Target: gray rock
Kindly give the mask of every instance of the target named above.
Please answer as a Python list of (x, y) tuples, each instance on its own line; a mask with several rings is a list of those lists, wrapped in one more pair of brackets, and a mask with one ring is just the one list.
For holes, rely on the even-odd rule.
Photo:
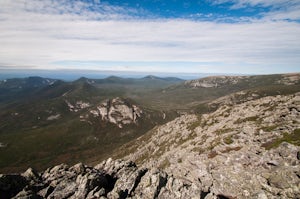
[(53, 192), (54, 188), (55, 187), (49, 186), (47, 186), (47, 187), (39, 191), (38, 191), (37, 195), (41, 196), (42, 198), (46, 198)]
[(70, 170), (75, 172), (77, 174), (81, 174), (85, 172), (85, 168), (84, 164), (80, 163), (77, 164), (70, 168)]
[(52, 193), (48, 196), (48, 199), (55, 199), (68, 198), (72, 196), (75, 192), (77, 189), (77, 185), (74, 181), (70, 181), (66, 180), (67, 181), (62, 181), (58, 184), (56, 186)]
[(97, 187), (95, 188), (91, 191), (89, 193), (86, 198), (88, 199), (92, 199), (97, 198), (104, 197), (106, 192), (104, 188), (101, 188)]
[(277, 168), (273, 171), (270, 174), (268, 181), (271, 186), (281, 189), (287, 189), (291, 188), (296, 187), (299, 185), (300, 185), (300, 180), (298, 176), (290, 169), (290, 167), (281, 167)]
[(201, 193), (200, 187), (198, 187), (193, 183), (179, 179), (173, 178), (174, 177), (169, 177), (166, 186), (162, 187), (162, 188), (159, 194), (158, 198), (182, 198), (200, 198), (198, 197), (202, 194)]
[(165, 186), (168, 180), (167, 178), (167, 174), (164, 172), (159, 171), (155, 169), (154, 170), (148, 171), (142, 178), (135, 191), (134, 192), (135, 197), (138, 198), (157, 198), (159, 195), (162, 188), (163, 187)]
[(14, 199), (40, 199), (42, 198), (35, 193), (29, 190), (22, 190), (22, 191), (18, 193), (15, 197), (12, 198)]
[(119, 174), (119, 177), (115, 184), (114, 188), (111, 193), (110, 195), (118, 195), (118, 197), (124, 197), (131, 196), (135, 190), (137, 186), (141, 180), (142, 177), (146, 174), (147, 170), (145, 169), (137, 170), (137, 168), (133, 168), (135, 169), (126, 169), (126, 172), (122, 171), (122, 175)]
[(221, 167), (220, 170), (217, 170), (213, 171), (213, 177), (214, 181), (212, 186), (210, 190), (216, 195), (222, 195), (227, 197), (228, 198), (250, 198), (254, 196), (252, 195), (258, 194), (255, 192), (257, 192), (263, 189), (262, 188), (258, 179), (257, 180), (257, 176), (253, 174), (253, 172), (246, 171), (242, 168), (226, 167), (225, 168)]
[(28, 168), (22, 175), (23, 176), (27, 179), (30, 180), (38, 180), (40, 177), (38, 173), (34, 170), (32, 168)]
[(217, 199), (217, 197), (211, 193), (210, 193), (206, 195), (204, 199)]

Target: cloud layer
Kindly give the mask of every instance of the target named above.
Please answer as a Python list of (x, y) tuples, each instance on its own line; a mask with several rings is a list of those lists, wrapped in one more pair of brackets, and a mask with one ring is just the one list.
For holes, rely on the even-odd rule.
[(236, 9), (249, 8), (267, 8), (269, 9), (263, 11), (260, 13), (265, 19), (278, 20), (300, 20), (300, 1), (298, 0), (209, 0), (212, 4), (217, 5), (229, 3), (231, 5), (230, 8), (236, 10)]
[[(0, 65), (7, 67), (24, 68), (59, 69), (64, 68), (110, 70), (124, 70), (174, 72), (225, 72), (248, 73), (289, 72), (300, 70), (300, 26), (297, 22), (284, 20), (288, 14), (298, 17), (298, 13), (294, 14), (290, 12), (284, 14), (280, 11), (267, 13), (263, 19), (248, 22), (226, 23), (219, 23), (215, 21), (208, 21), (181, 19), (147, 19), (143, 17), (147, 11), (111, 6), (100, 2), (84, 3), (80, 1), (75, 1), (37, 0), (1, 0), (0, 5)], [(244, 6), (248, 4), (255, 6), (256, 5), (274, 6), (263, 0), (234, 0), (234, 5)], [(291, 2), (286, 0), (277, 0), (278, 4)], [(223, 3), (230, 0), (219, 0), (218, 3)]]

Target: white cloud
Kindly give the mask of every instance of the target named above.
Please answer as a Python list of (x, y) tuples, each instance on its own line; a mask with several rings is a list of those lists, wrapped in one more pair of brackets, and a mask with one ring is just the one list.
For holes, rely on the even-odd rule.
[[(31, 67), (48, 69), (73, 67), (60, 64), (62, 60), (77, 61), (96, 61), (141, 62), (172, 62), (176, 61), (199, 62), (199, 65), (194, 65), (189, 68), (174, 67), (174, 71), (205, 72), (229, 72), (240, 72), (263, 69), (261, 70), (272, 70), (272, 67), (278, 67), (277, 71), (291, 66), (291, 70), (299, 69), (300, 57), (300, 24), (291, 22), (262, 20), (249, 23), (241, 23), (231, 24), (211, 22), (201, 22), (185, 20), (141, 20), (133, 18), (122, 8), (102, 4), (95, 13), (86, 7), (91, 6), (77, 2), (71, 5), (65, 0), (61, 1), (47, 0), (42, 1), (36, 0), (1, 0), (0, 5), (0, 63), (7, 66), (24, 67)], [(125, 65), (115, 66), (109, 70), (153, 70), (170, 72), (170, 68), (165, 66), (161, 67), (149, 63), (149, 66), (135, 66)], [(100, 64), (91, 67), (93, 69), (110, 69)], [(88, 67), (78, 64), (78, 68), (85, 69)], [(129, 13), (134, 13), (139, 11), (130, 10)]]
[(250, 7), (259, 7), (268, 8), (271, 10), (267, 12), (258, 13), (265, 17), (264, 18), (264, 19), (273, 20), (300, 20), (300, 0), (207, 0), (210, 2), (215, 5), (227, 3), (231, 3), (231, 9), (238, 9)]
[(239, 8), (243, 7), (252, 6), (272, 7), (290, 7), (295, 5), (299, 5), (300, 1), (298, 0), (213, 0), (215, 1), (210, 0), (208, 0), (214, 4), (218, 4), (231, 3), (233, 4), (233, 8)]

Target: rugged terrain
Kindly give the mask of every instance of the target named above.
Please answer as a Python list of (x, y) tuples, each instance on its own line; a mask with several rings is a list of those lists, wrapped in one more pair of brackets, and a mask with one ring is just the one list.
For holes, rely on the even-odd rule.
[(115, 151), (114, 160), (109, 159), (91, 167), (82, 164), (78, 164), (71, 167), (63, 164), (50, 168), (40, 173), (34, 172), (31, 168), (22, 174), (0, 176), (0, 194), (5, 197), (26, 198), (178, 198), (261, 198), (300, 198), (300, 192), (300, 124), (300, 93), (261, 97), (254, 96), (258, 99), (248, 98), (243, 101), (237, 100), (233, 96), (245, 95), (245, 93), (236, 93), (225, 98), (215, 100), (210, 104), (219, 104), (218, 108), (213, 112), (201, 115), (185, 114), (163, 125), (158, 126), (136, 140), (132, 141)]
[(298, 198), (300, 193), (300, 180), (299, 176), (300, 156), (300, 93), (284, 96), (280, 95), (270, 96), (233, 105), (227, 101), (212, 113), (199, 116), (193, 115), (184, 115), (164, 125), (158, 127), (137, 140), (126, 145), (120, 151), (117, 157), (122, 157), (126, 160), (135, 162), (142, 167), (150, 168), (157, 167), (177, 178), (186, 180), (188, 186), (195, 186), (210, 195), (222, 195), (228, 198), (277, 198)]
[[(130, 99), (123, 96), (106, 98), (95, 95), (91, 98), (83, 97), (82, 92), (99, 91), (100, 83), (95, 80), (81, 79), (74, 83), (83, 86), (83, 91), (77, 88), (71, 91), (67, 89), (54, 99), (60, 101), (62, 109), (57, 107), (42, 115), (41, 120), (49, 122), (42, 127), (40, 122), (36, 122), (39, 134), (31, 133), (23, 133), (0, 134), (0, 150), (3, 163), (12, 157), (27, 153), (28, 162), (15, 170), (19, 171), (27, 165), (34, 165), (38, 170), (28, 169), (25, 173), (0, 175), (0, 198), (161, 198), (270, 198), (300, 198), (300, 192), (300, 85), (300, 74), (288, 74), (286, 75), (227, 77), (211, 77), (189, 81), (170, 87), (152, 90), (149, 94), (144, 93), (144, 97), (151, 95), (156, 98), (158, 93), (162, 93), (159, 106), (155, 100), (151, 105), (157, 109), (150, 109), (147, 105), (148, 101), (137, 101), (141, 96)], [(200, 96), (199, 100), (179, 109), (174, 108), (173, 113), (169, 109), (167, 104), (163, 110), (164, 97), (171, 95), (170, 103), (177, 103), (176, 94), (181, 91), (188, 93), (195, 92), (194, 97)], [(53, 125), (60, 120), (65, 124), (69, 118), (80, 121), (80, 125), (67, 124), (69, 129), (66, 134), (48, 129), (51, 134), (42, 131), (49, 125)], [(32, 161), (34, 157), (44, 157), (49, 155), (57, 158), (42, 167)], [(14, 165), (23, 164), (24, 158), (7, 167), (10, 174)], [(20, 111), (10, 117), (26, 118)], [(87, 131), (79, 125), (93, 126), (93, 130)], [(46, 143), (50, 143), (64, 150), (54, 150)], [(41, 148), (54, 154), (39, 154)], [(4, 139), (16, 136), (13, 144)], [(11, 153), (15, 151), (29, 149), (21, 153)], [(42, 169), (48, 164), (53, 165), (47, 169)], [(82, 159), (84, 163), (74, 164)], [(35, 139), (40, 136), (47, 140)], [(106, 143), (114, 143), (108, 148)], [(102, 156), (104, 150), (107, 156)], [(147, 81), (153, 77), (146, 77)], [(68, 163), (73, 166), (59, 163)], [(4, 125), (2, 129), (9, 128)]]

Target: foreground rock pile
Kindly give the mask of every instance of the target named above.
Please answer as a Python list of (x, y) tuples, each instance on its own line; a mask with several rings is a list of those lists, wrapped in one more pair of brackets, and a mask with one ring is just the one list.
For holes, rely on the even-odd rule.
[(139, 168), (132, 162), (126, 162), (121, 160), (113, 161), (109, 159), (94, 167), (89, 167), (80, 163), (70, 167), (64, 164), (58, 165), (41, 173), (37, 173), (30, 168), (22, 174), (0, 175), (0, 198), (47, 198), (51, 199), (72, 198), (76, 199), (85, 198), (130, 198), (172, 198), (182, 196), (188, 197), (193, 196), (200, 197), (200, 189), (195, 185), (187, 186), (184, 181), (168, 176), (165, 172), (154, 169), (149, 170), (145, 168)]
[[(225, 157), (220, 158), (210, 165), (206, 165), (210, 169), (206, 170), (195, 170), (199, 179), (191, 180), (183, 176), (179, 178), (156, 168), (139, 168), (133, 162), (120, 160), (113, 161), (111, 158), (93, 167), (86, 166), (80, 163), (70, 167), (64, 164), (58, 165), (41, 173), (37, 173), (30, 168), (22, 174), (4, 175), (0, 175), (0, 198), (46, 198), (51, 199), (72, 198), (76, 199), (85, 198), (91, 199), (96, 198), (196, 198), (214, 199), (219, 198), (258, 198), (262, 199), (271, 198), (300, 198), (300, 191), (299, 148), (287, 143), (283, 143), (277, 148), (269, 151), (252, 163), (250, 159), (242, 154), (237, 154), (236, 160), (237, 164), (229, 164), (230, 160)], [(255, 165), (259, 168), (256, 173)], [(265, 167), (262, 171), (260, 166)], [(247, 166), (251, 164), (253, 168)]]

